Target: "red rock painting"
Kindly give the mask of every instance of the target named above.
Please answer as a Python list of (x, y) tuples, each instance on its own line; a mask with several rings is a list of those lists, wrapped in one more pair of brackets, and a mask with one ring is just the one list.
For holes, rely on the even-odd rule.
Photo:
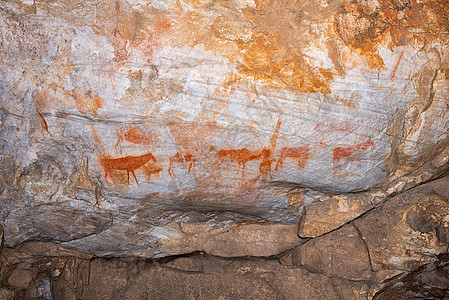
[(92, 116), (100, 118), (105, 118), (105, 116), (100, 115), (97, 111), (105, 106), (105, 103), (103, 99), (97, 95), (93, 96), (89, 94), (92, 94), (88, 91), (82, 91), (79, 87), (70, 92), (66, 92), (66, 94), (74, 99), (77, 108), (82, 114), (87, 115), (90, 113)]
[(324, 133), (343, 132), (352, 130), (352, 129), (351, 125), (346, 121), (342, 121), (344, 122), (334, 122), (330, 123), (322, 122), (318, 122), (315, 126), (313, 130), (319, 133)]
[(105, 171), (105, 178), (106, 182), (109, 174), (114, 171), (127, 171), (127, 183), (129, 186), (129, 172), (133, 175), (137, 184), (139, 184), (134, 172), (137, 168), (138, 169), (150, 161), (156, 162), (156, 160), (151, 153), (149, 153), (139, 156), (127, 156), (118, 158), (102, 157), (98, 160), (103, 167)]
[[(235, 149), (225, 149), (219, 150), (216, 154), (216, 159), (220, 161), (219, 166), (223, 163), (222, 162), (227, 160), (237, 162), (239, 167), (242, 171), (242, 178), (245, 179), (245, 169), (246, 165), (249, 161), (256, 160), (261, 160), (259, 167), (259, 175), (252, 181), (256, 182), (261, 177), (263, 182), (267, 182), (266, 181), (269, 176), (271, 179), (271, 166), (274, 161), (273, 156), (275, 151), (281, 125), (282, 121), (279, 119), (277, 122), (276, 127), (269, 141), (269, 145), (259, 150), (248, 150), (247, 148)], [(210, 150), (215, 150), (211, 145)]]
[(242, 174), (242, 178), (245, 178), (245, 173), (244, 175), (246, 165), (249, 161), (262, 159), (263, 154), (261, 150), (256, 150), (252, 151), (245, 148), (239, 149), (225, 149), (219, 150), (216, 154), (216, 159), (219, 160), (219, 167), (225, 160), (239, 163), (238, 164), (239, 168), (241, 168)]
[(340, 162), (343, 160), (353, 161), (360, 160), (360, 155), (361, 157), (362, 152), (375, 147), (373, 140), (370, 140), (366, 142), (353, 144), (352, 146), (342, 147), (335, 147), (333, 150), (333, 163), (334, 167)]
[(310, 146), (308, 144), (307, 146), (291, 147), (286, 147), (282, 148), (282, 149), (276, 164), (275, 169), (276, 171), (280, 167), (282, 168), (285, 159), (288, 158), (297, 159), (298, 163), (298, 169), (300, 170), (304, 168), (306, 164), (309, 157)]
[(120, 127), (116, 129), (116, 132), (118, 139), (116, 146), (116, 151), (122, 153), (121, 148), (121, 143), (125, 140), (134, 144), (145, 145), (155, 145), (159, 138), (160, 134), (151, 130), (147, 129), (143, 129), (139, 127)]
[(261, 177), (261, 181), (265, 183), (268, 179), (269, 176), (271, 181), (272, 177), (271, 172), (272, 171), (271, 166), (274, 161), (275, 161), (272, 157), (272, 151), (269, 149), (262, 149), (261, 153), (262, 157), (262, 160), (259, 166), (259, 174), (257, 178), (255, 179), (257, 180)]
[(175, 173), (173, 171), (173, 166), (175, 163), (179, 163), (183, 164), (185, 163), (189, 163), (188, 173), (190, 173), (192, 169), (195, 165), (195, 161), (196, 161), (191, 153), (179, 153), (179, 152), (174, 155), (170, 157), (170, 162), (168, 170), (169, 175), (172, 177), (176, 177)]
[(403, 50), (400, 54), (397, 62), (391, 74), (391, 80), (393, 80), (396, 74), (396, 72), (402, 59), (403, 55), (405, 50)]
[(44, 117), (40, 111), (36, 108), (36, 112), (37, 112), (41, 120), (41, 125), (42, 127), (41, 132), (43, 136), (45, 136), (45, 132), (47, 132), (51, 137), (50, 131), (49, 133), (48, 125)]

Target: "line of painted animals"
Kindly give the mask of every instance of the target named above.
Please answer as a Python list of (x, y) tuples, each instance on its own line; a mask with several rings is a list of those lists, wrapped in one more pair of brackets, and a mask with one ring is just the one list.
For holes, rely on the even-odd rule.
[[(272, 163), (276, 162), (275, 171), (282, 167), (286, 158), (297, 160), (299, 170), (304, 168), (311, 153), (310, 145), (296, 147), (286, 147), (282, 148), (277, 160), (273, 159), (273, 154), (271, 150), (266, 148), (259, 150), (248, 150), (247, 148), (235, 149), (226, 149), (216, 150), (211, 145), (209, 150), (215, 152), (215, 159), (220, 167), (224, 161), (232, 162), (236, 162), (241, 170), (242, 178), (245, 178), (245, 172), (246, 164), (250, 161), (257, 160), (261, 160), (259, 167), (260, 176), (266, 180), (269, 175), (271, 178), (271, 167)], [(134, 171), (138, 169), (150, 161), (156, 162), (156, 158), (150, 153), (139, 156), (128, 156), (116, 158), (103, 157), (98, 160), (105, 170), (105, 180), (114, 171), (127, 171), (127, 182), (129, 185), (129, 173), (131, 173), (138, 184)], [(335, 169), (342, 161), (347, 160), (353, 161), (360, 159), (361, 153), (375, 146), (373, 140), (366, 141), (368, 142), (358, 143), (344, 147), (335, 147), (333, 150), (333, 165)], [(174, 164), (188, 164), (188, 172), (190, 173), (195, 166), (196, 161), (191, 152), (178, 152), (169, 158), (169, 165), (168, 172), (171, 177), (176, 176), (173, 170)]]

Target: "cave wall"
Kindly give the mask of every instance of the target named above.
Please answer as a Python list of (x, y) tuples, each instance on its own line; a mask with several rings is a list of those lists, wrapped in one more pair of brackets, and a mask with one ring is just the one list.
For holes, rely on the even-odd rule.
[[(442, 188), (411, 199), (394, 197), (448, 173), (449, 152), (449, 2), (445, 0), (290, 1), (262, 0), (197, 1), (89, 0), (78, 1), (8, 0), (0, 2), (0, 225), (4, 228), (3, 243), (8, 250), (32, 243), (49, 243), (60, 250), (100, 257), (135, 257), (153, 259), (199, 252), (222, 257), (272, 257), (304, 244), (294, 260), (297, 265), (310, 265), (327, 276), (341, 276), (338, 266), (329, 269), (314, 249), (333, 249), (328, 239), (355, 244), (352, 251), (362, 250), (357, 273), (349, 275), (348, 280), (371, 280), (370, 274), (387, 268), (407, 272), (447, 251), (448, 196)], [(385, 240), (377, 236), (392, 232), (397, 234)], [(375, 210), (379, 216), (371, 220), (368, 213)]]

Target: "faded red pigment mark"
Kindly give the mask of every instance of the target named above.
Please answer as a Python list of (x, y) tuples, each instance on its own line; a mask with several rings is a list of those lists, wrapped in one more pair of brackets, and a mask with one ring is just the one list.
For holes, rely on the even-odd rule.
[(341, 122), (331, 123), (319, 122), (315, 125), (315, 126), (313, 130), (322, 133), (342, 132), (349, 131), (351, 130), (351, 127), (349, 123), (345, 121)]
[(266, 182), (268, 178), (269, 175), (271, 181), (272, 177), (271, 172), (272, 171), (271, 166), (274, 161), (272, 157), (272, 151), (269, 149), (262, 149), (261, 153), (262, 159), (262, 160), (259, 166), (259, 174), (257, 178), (254, 180), (258, 180), (261, 176), (262, 182)]
[(121, 143), (125, 140), (132, 143), (136, 144), (145, 145), (154, 145), (157, 141), (160, 135), (160, 134), (147, 129), (142, 129), (139, 127), (125, 128), (127, 127), (120, 127), (116, 129), (116, 132), (118, 139), (116, 146), (116, 151), (121, 153)]
[(116, 25), (112, 33), (112, 41), (111, 41), (114, 48), (114, 54), (115, 56), (113, 60), (116, 62), (118, 62), (126, 60), (129, 56), (128, 49), (127, 51), (128, 44), (128, 40), (122, 38), (120, 30), (121, 5), (120, 4), (119, 0), (115, 0), (115, 11)]
[(278, 170), (278, 168), (283, 166), (284, 161), (286, 158), (290, 158), (297, 159), (298, 161), (298, 169), (300, 170), (304, 168), (307, 162), (309, 155), (310, 147), (308, 144), (307, 146), (291, 147), (286, 147), (282, 148), (279, 158), (276, 163), (275, 170)]
[[(216, 155), (216, 159), (220, 160), (220, 165), (224, 160), (228, 160), (232, 161), (237, 162), (240, 168), (242, 168), (242, 179), (246, 176), (244, 175), (246, 165), (249, 161), (261, 159), (263, 155), (262, 151), (260, 150), (251, 151), (246, 148), (241, 149), (223, 149), (218, 151)], [(210, 148), (213, 149), (213, 147)]]
[[(254, 180), (253, 178), (254, 184), (260, 177), (264, 183), (268, 178), (268, 177), (272, 178), (271, 173), (271, 165), (275, 160), (272, 158), (276, 148), (277, 141), (279, 134), (282, 121), (280, 118), (277, 122), (276, 127), (270, 139), (269, 144), (269, 148), (265, 147), (260, 150), (255, 150), (251, 151), (246, 148), (238, 149), (223, 149), (218, 151), (216, 155), (216, 159), (220, 160), (220, 165), (224, 160), (228, 160), (237, 162), (240, 168), (242, 168), (242, 178), (245, 178), (245, 171), (246, 163), (253, 160), (261, 160), (259, 167), (259, 174)], [(211, 145), (210, 149), (211, 151), (215, 150)]]
[(190, 173), (193, 166), (194, 167), (195, 166), (195, 162), (196, 160), (194, 159), (192, 154), (187, 152), (188, 153), (180, 154), (182, 153), (177, 153), (171, 157), (170, 158), (170, 162), (168, 170), (168, 172), (171, 177), (175, 177), (176, 176), (174, 172), (173, 171), (173, 165), (176, 163), (189, 163), (188, 173)]
[(139, 156), (127, 156), (119, 158), (115, 158), (103, 157), (99, 159), (100, 164), (102, 165), (105, 171), (105, 180), (107, 181), (108, 174), (115, 170), (123, 171), (122, 170), (127, 171), (127, 182), (129, 185), (129, 173), (131, 172), (135, 179), (138, 185), (138, 182), (134, 172), (137, 169), (141, 167), (151, 160), (155, 162), (157, 161), (151, 153), (149, 153)]
[(216, 97), (225, 97), (229, 96), (234, 93), (236, 89), (240, 87), (240, 84), (239, 84), (242, 79), (241, 77), (235, 74), (232, 74), (226, 78), (222, 84), (222, 87), (217, 88), (214, 93), (215, 98)]
[(151, 181), (152, 176), (159, 176), (162, 170), (162, 168), (154, 164), (147, 164), (149, 165), (144, 165), (142, 168), (143, 173), (149, 182), (150, 181)]
[(359, 150), (365, 151), (370, 148), (374, 148), (375, 146), (373, 140), (369, 140), (369, 141), (362, 143), (358, 143), (351, 146), (343, 147), (337, 147), (333, 149), (333, 164), (335, 167), (335, 164), (339, 162), (343, 159), (349, 159), (353, 160), (358, 158), (361, 154)]
[(392, 72), (391, 76), (391, 80), (394, 79), (396, 72), (403, 56), (405, 50), (403, 50), (400, 55), (396, 64)]
[(45, 131), (49, 134), (51, 135), (48, 128), (48, 125), (44, 117), (38, 109), (36, 107), (36, 112), (37, 112), (41, 119), (42, 130), (41, 131), (42, 135), (45, 136), (44, 131)]

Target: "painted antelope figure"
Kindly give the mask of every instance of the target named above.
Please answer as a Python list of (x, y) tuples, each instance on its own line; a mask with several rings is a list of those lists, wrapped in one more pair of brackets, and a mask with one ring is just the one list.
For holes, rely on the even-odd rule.
[(256, 179), (262, 178), (262, 180), (265, 184), (268, 179), (269, 176), (271, 181), (272, 179), (271, 170), (271, 166), (274, 161), (274, 159), (272, 159), (272, 151), (269, 149), (262, 149), (261, 154), (262, 156), (262, 160), (259, 167), (259, 174)]
[(182, 154), (178, 152), (174, 155), (170, 157), (170, 162), (168, 170), (168, 172), (171, 177), (175, 177), (176, 176), (173, 171), (173, 164), (178, 163), (189, 163), (188, 173), (190, 173), (193, 166), (194, 168), (195, 164), (195, 159), (194, 159), (192, 154), (187, 152), (188, 153)]
[(283, 166), (284, 161), (286, 158), (290, 158), (297, 159), (298, 161), (298, 169), (301, 169), (300, 170), (304, 168), (307, 162), (309, 155), (310, 147), (308, 144), (307, 146), (291, 147), (286, 147), (282, 148), (279, 159), (277, 161), (275, 168), (275, 170), (278, 170), (278, 168)]
[(121, 143), (125, 140), (134, 144), (147, 145), (154, 145), (157, 141), (160, 135), (159, 133), (146, 129), (142, 129), (139, 127), (120, 127), (116, 129), (116, 132), (118, 139), (116, 146), (116, 151), (121, 153)]
[(243, 149), (223, 149), (218, 151), (216, 155), (216, 158), (220, 160), (220, 166), (222, 162), (222, 161), (226, 159), (228, 160), (237, 162), (240, 168), (241, 167), (242, 169), (242, 175), (243, 179), (245, 176), (244, 172), (245, 172), (246, 163), (252, 160), (257, 160), (262, 158), (263, 154), (260, 150), (258, 150), (252, 151), (245, 148), (241, 148)]
[(138, 185), (138, 181), (135, 175), (134, 171), (144, 165), (151, 160), (155, 162), (157, 161), (151, 153), (149, 153), (139, 156), (128, 156), (116, 158), (103, 157), (99, 159), (100, 164), (102, 165), (105, 171), (105, 179), (107, 182), (108, 173), (109, 175), (112, 171), (119, 170), (127, 170), (127, 180), (128, 186), (130, 182), (129, 179), (129, 173), (131, 172), (135, 179)]
[(369, 140), (369, 141), (362, 143), (357, 143), (351, 146), (343, 147), (335, 147), (333, 150), (333, 164), (334, 166), (343, 159), (349, 159), (353, 160), (359, 158), (361, 154), (359, 150), (365, 151), (366, 150), (370, 148), (374, 148), (375, 146), (373, 140)]

